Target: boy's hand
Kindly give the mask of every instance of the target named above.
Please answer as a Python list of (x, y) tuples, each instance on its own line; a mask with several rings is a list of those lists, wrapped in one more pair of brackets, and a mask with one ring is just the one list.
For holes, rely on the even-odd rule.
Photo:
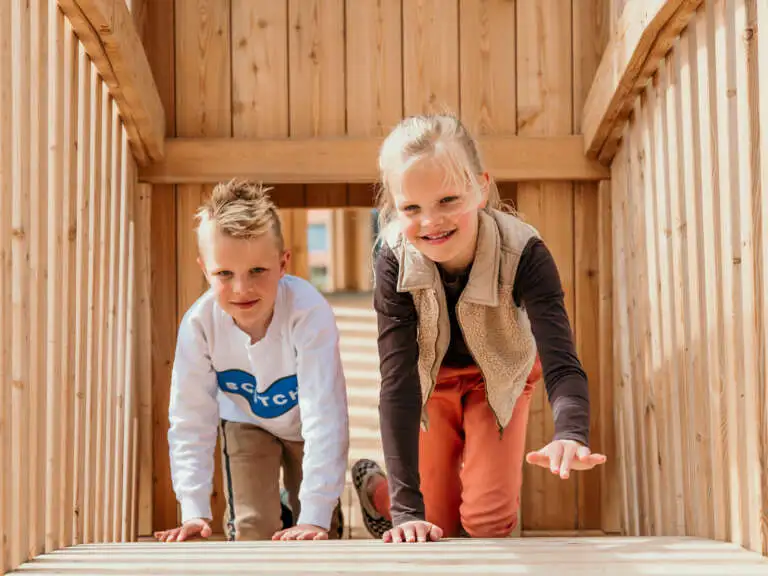
[(328, 540), (328, 531), (317, 526), (306, 524), (299, 524), (299, 525), (276, 532), (271, 539), (275, 541), (281, 540), (285, 541), (292, 540)]
[(417, 542), (438, 541), (443, 535), (443, 530), (436, 525), (425, 521), (410, 521), (393, 528), (384, 533), (382, 537), (383, 541), (387, 543), (398, 543), (405, 542), (410, 543)]
[(606, 456), (601, 454), (592, 454), (589, 448), (573, 440), (556, 440), (538, 451), (530, 452), (526, 455), (526, 462), (545, 468), (549, 468), (552, 474), (558, 475), (563, 479), (567, 479), (571, 470), (588, 470), (606, 462)]
[(162, 542), (180, 542), (199, 535), (204, 538), (209, 538), (213, 532), (207, 520), (200, 518), (187, 520), (182, 526), (168, 530), (155, 532), (154, 535), (156, 539)]

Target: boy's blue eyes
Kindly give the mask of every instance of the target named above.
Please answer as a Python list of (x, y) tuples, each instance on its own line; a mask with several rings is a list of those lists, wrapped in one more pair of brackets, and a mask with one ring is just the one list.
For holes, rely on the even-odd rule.
[[(226, 271), (220, 271), (215, 274), (217, 276), (224, 277), (228, 278), (233, 276), (233, 272), (224, 270)], [(249, 270), (249, 273), (254, 274), (260, 274), (266, 271), (266, 268), (253, 268)]]

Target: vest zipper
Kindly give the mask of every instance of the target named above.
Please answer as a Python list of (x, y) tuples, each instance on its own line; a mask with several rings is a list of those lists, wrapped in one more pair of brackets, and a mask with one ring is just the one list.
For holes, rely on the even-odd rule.
[(462, 322), (459, 313), (459, 309), (462, 303), (463, 292), (456, 305), (457, 322), (463, 338), (469, 352), (480, 372), (484, 382), (486, 401), (490, 409), (494, 416), (499, 434), (500, 439), (503, 435), (503, 427), (497, 414), (490, 402), (488, 396), (488, 382), (481, 366), (473, 352), (464, 332)]

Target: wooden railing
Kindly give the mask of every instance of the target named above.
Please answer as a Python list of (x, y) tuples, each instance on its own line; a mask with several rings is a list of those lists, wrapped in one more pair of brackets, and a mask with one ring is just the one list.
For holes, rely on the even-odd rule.
[[(768, 193), (768, 72), (768, 6), (764, 2), (716, 1), (697, 2), (630, 0), (604, 57), (583, 114), (586, 151), (611, 163), (611, 191), (613, 258), (613, 325), (616, 423), (622, 482), (622, 530), (629, 535), (690, 535), (730, 541), (768, 555)], [(637, 21), (637, 15), (644, 12), (650, 17)]]
[[(76, 543), (131, 540), (136, 532), (137, 422), (144, 379), (139, 366), (148, 365), (149, 199), (147, 186), (137, 184), (135, 156), (159, 157), (162, 145), (138, 112), (148, 101), (145, 93), (136, 101), (123, 73), (137, 74), (135, 66), (120, 67), (106, 42), (106, 60), (93, 57), (77, 22), (66, 17), (54, 0), (8, 0), (0, 3), (0, 568), (3, 572), (40, 553)], [(116, 3), (108, 21), (121, 24), (112, 36), (122, 54), (126, 47), (119, 38), (127, 28)], [(114, 73), (107, 83), (106, 61)]]

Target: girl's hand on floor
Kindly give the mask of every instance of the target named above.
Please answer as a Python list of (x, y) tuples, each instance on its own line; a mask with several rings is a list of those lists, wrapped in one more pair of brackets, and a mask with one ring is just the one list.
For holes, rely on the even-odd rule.
[(327, 530), (317, 526), (305, 524), (299, 524), (299, 525), (276, 532), (272, 537), (272, 541), (307, 540), (328, 540), (328, 534)]
[(408, 543), (434, 541), (439, 540), (443, 535), (443, 530), (436, 525), (425, 521), (410, 521), (389, 530), (383, 534), (382, 538), (385, 543), (399, 543), (404, 542)]
[(606, 455), (591, 453), (589, 448), (573, 440), (556, 440), (538, 451), (531, 452), (526, 455), (526, 461), (531, 464), (550, 469), (553, 474), (558, 475), (563, 479), (568, 479), (571, 470), (588, 470), (606, 462)]
[(209, 538), (213, 532), (207, 520), (200, 518), (187, 520), (182, 526), (168, 530), (162, 531), (158, 531), (154, 533), (155, 538), (161, 542), (180, 542), (199, 535), (204, 538)]

